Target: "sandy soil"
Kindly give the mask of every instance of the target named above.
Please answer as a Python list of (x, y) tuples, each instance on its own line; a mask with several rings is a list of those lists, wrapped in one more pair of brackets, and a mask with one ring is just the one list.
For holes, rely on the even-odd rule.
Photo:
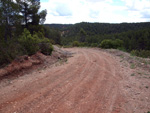
[(64, 62), (59, 61), (51, 66), (43, 69), (35, 71), (31, 73), (27, 73), (23, 76), (13, 79), (1, 80), (0, 85), (0, 113), (147, 113), (150, 109), (150, 83), (148, 78), (139, 78), (135, 76), (131, 76), (134, 70), (123, 64), (118, 57), (116, 57), (107, 52), (102, 51), (93, 49), (83, 48), (73, 48), (69, 49), (64, 49), (73, 53), (73, 57), (68, 58), (68, 61)]

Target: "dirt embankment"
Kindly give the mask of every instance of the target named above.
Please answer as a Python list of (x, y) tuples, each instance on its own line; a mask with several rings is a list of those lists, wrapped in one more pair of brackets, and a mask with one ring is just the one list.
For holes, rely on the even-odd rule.
[(45, 66), (49, 66), (55, 63), (60, 60), (64, 60), (65, 59), (71, 55), (71, 53), (66, 52), (68, 51), (63, 51), (59, 48), (56, 46), (54, 46), (54, 51), (53, 51), (51, 56), (47, 56), (39, 52), (38, 51), (35, 55), (29, 56), (25, 55), (17, 58), (10, 64), (8, 66), (4, 66), (6, 67), (0, 69), (0, 80), (4, 79), (5, 78), (16, 77), (16, 75), (23, 75), (24, 73), (24, 72), (28, 71), (28, 72), (37, 68), (43, 68)]
[[(27, 73), (15, 79), (6, 79), (1, 81), (0, 86), (0, 112), (5, 113), (68, 113), (145, 113), (150, 111), (150, 85), (149, 78), (138, 78), (135, 72), (133, 77), (132, 73), (137, 70), (131, 68), (129, 64), (125, 62), (122, 62), (120, 57), (116, 56), (104, 51), (92, 49), (84, 48), (72, 48), (64, 50), (69, 51), (64, 54), (72, 53), (73, 57), (68, 58), (65, 62), (59, 61), (49, 67), (47, 61), (47, 67), (39, 70), (37, 70), (31, 73)], [(60, 49), (59, 52), (63, 52)], [(59, 59), (60, 57), (56, 58)]]

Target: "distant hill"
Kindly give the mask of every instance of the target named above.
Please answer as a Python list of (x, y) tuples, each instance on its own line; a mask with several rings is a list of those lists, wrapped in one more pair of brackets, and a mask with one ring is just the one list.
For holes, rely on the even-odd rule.
[(45, 24), (45, 26), (48, 26), (55, 29), (63, 30), (67, 28), (68, 28), (74, 24)]
[(98, 34), (102, 35), (107, 34), (111, 34), (125, 32), (133, 30), (138, 30), (146, 28), (150, 28), (150, 22), (136, 23), (124, 23), (118, 24), (102, 23), (95, 23), (81, 22), (83, 23), (71, 24), (45, 24), (45, 26), (50, 26), (52, 28), (59, 29), (61, 31), (67, 31), (66, 34), (66, 35), (71, 36), (78, 34), (81, 28), (83, 28), (86, 32), (89, 35), (93, 35)]
[[(110, 40), (114, 40), (118, 39), (122, 41), (123, 41), (123, 48), (128, 51), (137, 50), (150, 50), (150, 22), (136, 23), (124, 23), (118, 24), (100, 23), (95, 23), (81, 22), (83, 23), (71, 24), (46, 24), (47, 27), (48, 25), (51, 29), (52, 28), (59, 30), (61, 33), (61, 44), (64, 45), (69, 45), (67, 46), (73, 45), (74, 41), (79, 42), (79, 44), (77, 45), (86, 46), (99, 47), (101, 42), (108, 39)], [(82, 30), (82, 34), (81, 32)]]

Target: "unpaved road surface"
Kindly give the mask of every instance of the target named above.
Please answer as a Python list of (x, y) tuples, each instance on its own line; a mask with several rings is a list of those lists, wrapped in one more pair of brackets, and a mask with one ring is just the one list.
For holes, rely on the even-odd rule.
[[(130, 108), (131, 106), (127, 104), (127, 98), (125, 94), (122, 89), (121, 81), (123, 80), (124, 73), (122, 72), (121, 67), (110, 54), (100, 51), (92, 49), (80, 48), (67, 49), (67, 51), (73, 52), (73, 57), (69, 58), (67, 62), (63, 63), (61, 61), (57, 64), (43, 70), (41, 70), (27, 74), (16, 79), (10, 81), (6, 83), (0, 83), (0, 113), (133, 113), (134, 108)], [(139, 111), (135, 113), (143, 113)]]

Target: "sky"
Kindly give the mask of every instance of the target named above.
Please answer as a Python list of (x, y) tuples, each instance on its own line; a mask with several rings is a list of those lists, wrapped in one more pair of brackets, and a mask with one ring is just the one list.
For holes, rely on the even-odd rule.
[(47, 14), (45, 23), (49, 23), (66, 24), (72, 24), (82, 22), (90, 22), (109, 23), (121, 23), (125, 22), (129, 23), (134, 22), (150, 22), (150, 0), (41, 0), (41, 10), (47, 9)]

